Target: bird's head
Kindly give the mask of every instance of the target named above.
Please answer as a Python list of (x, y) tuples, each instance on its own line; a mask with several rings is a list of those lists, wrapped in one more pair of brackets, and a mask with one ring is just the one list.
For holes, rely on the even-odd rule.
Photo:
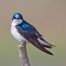
[(19, 24), (23, 22), (23, 16), (19, 13), (15, 13), (12, 18), (12, 24), (15, 25)]
[(15, 19), (18, 20), (20, 19), (23, 20), (23, 16), (19, 13), (15, 13), (12, 18), (13, 21)]

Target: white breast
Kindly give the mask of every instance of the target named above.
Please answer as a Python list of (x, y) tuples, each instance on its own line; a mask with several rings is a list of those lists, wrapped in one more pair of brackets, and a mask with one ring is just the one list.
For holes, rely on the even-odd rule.
[(14, 22), (12, 22), (11, 29), (11, 33), (15, 39), (17, 39), (19, 42), (24, 41), (28, 42), (17, 30), (15, 26), (17, 24)]

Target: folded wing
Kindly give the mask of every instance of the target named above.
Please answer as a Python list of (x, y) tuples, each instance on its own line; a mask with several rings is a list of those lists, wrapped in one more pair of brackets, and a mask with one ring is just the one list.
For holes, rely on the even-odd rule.
[[(30, 33), (27, 31), (20, 29), (22, 28), (17, 25), (16, 27), (19, 33), (31, 43), (36, 47), (42, 51), (48, 54), (53, 55), (53, 53), (52, 53), (45, 48), (52, 48), (52, 46), (50, 45), (45, 45), (40, 43), (37, 39), (38, 37), (34, 32)], [(43, 39), (42, 38), (42, 40), (43, 40)]]

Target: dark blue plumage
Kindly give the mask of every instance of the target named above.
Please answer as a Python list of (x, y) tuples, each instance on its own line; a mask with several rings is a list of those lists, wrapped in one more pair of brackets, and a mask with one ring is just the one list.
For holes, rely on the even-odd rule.
[[(34, 46), (38, 48), (42, 51), (48, 54), (53, 55), (51, 52), (46, 49), (47, 48), (52, 48), (53, 46), (53, 45), (49, 43), (44, 39), (43, 39), (41, 34), (38, 32), (34, 26), (30, 24), (26, 21), (24, 20), (22, 15), (19, 13), (15, 13), (13, 16), (12, 20), (13, 20), (12, 26), (11, 29), (12, 27), (11, 31), (12, 35), (18, 40), (21, 42), (21, 41), (25, 41), (26, 43), (26, 40), (33, 44)], [(14, 35), (14, 33), (15, 33), (15, 34)]]
[(15, 13), (12, 18), (12, 20), (17, 19), (23, 19), (23, 16), (19, 13)]
[(39, 33), (34, 27), (34, 26), (30, 24), (24, 20), (23, 21), (21, 24), (16, 25), (16, 28), (22, 29), (21, 30), (29, 33), (36, 36), (37, 37), (41, 37), (43, 35), (39, 34)]

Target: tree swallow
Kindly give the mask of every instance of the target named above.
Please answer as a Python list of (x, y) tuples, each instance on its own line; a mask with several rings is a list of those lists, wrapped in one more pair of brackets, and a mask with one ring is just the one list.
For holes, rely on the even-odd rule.
[(49, 43), (44, 39), (43, 39), (41, 34), (38, 32), (34, 26), (30, 24), (26, 21), (24, 20), (22, 15), (19, 13), (15, 13), (12, 18), (11, 30), (11, 34), (15, 37), (14, 38), (20, 42), (24, 42), (28, 43), (29, 42), (42, 51), (48, 54), (53, 55), (53, 53), (52, 53), (45, 48), (47, 48), (51, 49), (54, 45), (53, 45)]

